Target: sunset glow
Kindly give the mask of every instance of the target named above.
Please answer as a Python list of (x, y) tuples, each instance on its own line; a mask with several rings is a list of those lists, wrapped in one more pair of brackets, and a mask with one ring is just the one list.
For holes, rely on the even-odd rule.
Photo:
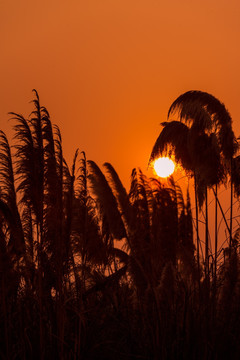
[(167, 112), (172, 101), (187, 90), (194, 89), (204, 90), (222, 100), (231, 112), (235, 134), (240, 134), (240, 121), (233, 121), (240, 118), (239, 96), (240, 88), (240, 47), (236, 46), (240, 37), (240, 1), (234, 0), (177, 1), (112, 0), (70, 1), (59, 0), (29, 1), (2, 0), (0, 4), (1, 28), (1, 66), (0, 109), (1, 129), (11, 137), (11, 124), (8, 113), (12, 111), (24, 114), (30, 113), (31, 109), (32, 89), (36, 88), (41, 99), (42, 105), (46, 106), (54, 123), (60, 127), (63, 136), (64, 156), (67, 162), (71, 164), (74, 152), (78, 148), (97, 163), (102, 164), (107, 161), (115, 165), (126, 188), (130, 188), (130, 172), (137, 166), (144, 170), (149, 159), (149, 154), (156, 136), (160, 130), (156, 126), (166, 119)]
[(156, 173), (159, 177), (165, 178), (169, 176), (174, 172), (175, 166), (174, 162), (169, 158), (167, 157), (163, 157), (156, 159), (153, 165), (153, 166)]
[(141, 359), (240, 360), (240, 114), (240, 6), (240, 0), (149, 0), (41, 0), (0, 0), (1, 55), (0, 60), (0, 330), (1, 337), (0, 359), (90, 359), (120, 360)]

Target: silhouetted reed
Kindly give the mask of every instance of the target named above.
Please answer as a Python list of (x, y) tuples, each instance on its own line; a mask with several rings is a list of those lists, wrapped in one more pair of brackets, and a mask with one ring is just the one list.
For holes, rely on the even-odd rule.
[[(126, 191), (117, 173), (110, 163), (105, 163), (102, 170), (92, 161), (87, 161), (85, 153), (76, 152), (70, 169), (64, 159), (61, 136), (58, 127), (52, 125), (46, 108), (41, 106), (37, 93), (34, 89), (34, 109), (29, 118), (13, 113), (15, 137), (11, 148), (4, 133), (0, 134), (0, 358), (5, 359), (166, 359), (238, 359), (240, 355), (240, 296), (239, 231), (233, 236), (228, 253), (221, 264), (215, 256), (215, 269), (211, 271), (195, 246), (199, 236), (194, 230), (189, 192), (184, 196), (181, 189), (171, 176), (168, 182), (147, 178), (138, 168), (132, 171), (130, 191)], [(175, 150), (180, 151), (177, 157), (197, 179), (198, 209), (205, 198), (204, 187), (215, 185), (214, 175), (209, 183), (200, 184), (201, 177), (189, 160), (189, 149), (180, 147), (187, 145), (174, 135), (174, 131), (180, 127), (186, 136), (191, 129), (183, 123), (164, 123), (163, 135), (158, 142), (161, 152), (164, 148), (164, 142), (175, 141)], [(223, 108), (213, 101), (210, 107), (205, 102), (213, 99), (201, 94), (190, 93), (173, 104), (170, 113), (176, 107), (181, 109), (180, 117), (199, 114), (196, 108), (199, 104), (210, 111), (213, 117)], [(221, 118), (217, 123), (218, 129), (216, 135), (222, 139), (226, 127)], [(224, 141), (219, 154), (233, 156), (233, 149), (228, 151)], [(234, 160), (234, 180), (237, 192), (238, 160)], [(217, 180), (223, 181), (223, 172), (219, 170)], [(223, 170), (226, 176), (230, 173), (228, 168)], [(190, 109), (188, 113), (185, 107), (185, 100)], [(159, 149), (153, 151), (154, 157)], [(208, 123), (207, 130), (212, 131)]]

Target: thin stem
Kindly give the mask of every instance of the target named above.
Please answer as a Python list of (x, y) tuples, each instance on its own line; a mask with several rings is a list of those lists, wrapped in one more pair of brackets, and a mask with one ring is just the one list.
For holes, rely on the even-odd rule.
[[(215, 200), (215, 259), (214, 276), (214, 281), (216, 284), (216, 280), (217, 264), (217, 256), (218, 238), (218, 207), (217, 198)], [(218, 197), (218, 194), (217, 183), (215, 188), (216, 196), (217, 197)]]
[(230, 200), (230, 238), (229, 245), (230, 255), (231, 255), (232, 239), (232, 224), (233, 208), (233, 186), (232, 175), (233, 161), (231, 157), (231, 183)]
[(206, 216), (205, 223), (205, 275), (208, 276), (209, 274), (209, 256), (208, 258), (209, 252), (209, 244), (208, 227), (208, 205), (207, 201), (208, 199), (207, 192), (207, 188), (206, 186), (205, 195), (205, 218)]
[(200, 246), (199, 231), (199, 225), (198, 220), (199, 222), (198, 216), (199, 218), (198, 209), (198, 205), (197, 190), (196, 175), (194, 171), (194, 182), (195, 196), (196, 218), (196, 225), (197, 243), (197, 260), (198, 272), (199, 288), (200, 290), (200, 260), (199, 251)]
[(222, 214), (222, 216), (224, 220), (226, 226), (230, 236), (231, 236), (231, 232), (226, 219), (224, 212), (218, 198), (216, 193), (214, 189), (215, 188), (212, 188), (214, 195), (217, 201), (219, 207)]

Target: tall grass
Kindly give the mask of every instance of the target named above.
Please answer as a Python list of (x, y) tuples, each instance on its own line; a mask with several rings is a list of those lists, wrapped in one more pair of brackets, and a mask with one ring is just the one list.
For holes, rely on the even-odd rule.
[(232, 240), (231, 256), (208, 273), (204, 272), (205, 264), (195, 246), (191, 206), (189, 194), (185, 197), (172, 177), (167, 184), (155, 179), (149, 179), (140, 170), (134, 169), (132, 173), (130, 192), (127, 192), (114, 168), (108, 163), (104, 164), (105, 175), (93, 161), (87, 161), (85, 154), (76, 151), (71, 168), (64, 160), (60, 130), (56, 126), (52, 126), (49, 114), (40, 104), (38, 95), (35, 90), (34, 109), (29, 118), (13, 113), (15, 135), (12, 148), (3, 132), (0, 136), (0, 347), (0, 358), (5, 359), (214, 359), (238, 359), (240, 355), (240, 270), (238, 245), (239, 231)]

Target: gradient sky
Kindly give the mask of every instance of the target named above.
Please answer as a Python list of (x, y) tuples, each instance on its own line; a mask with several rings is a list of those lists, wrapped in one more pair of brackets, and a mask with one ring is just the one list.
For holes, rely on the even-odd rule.
[(85, 151), (88, 159), (94, 160), (100, 166), (106, 161), (112, 163), (126, 186), (128, 187), (131, 170), (139, 165), (145, 173), (152, 147), (161, 129), (160, 122), (165, 121), (168, 109), (174, 99), (187, 90), (200, 90), (209, 92), (225, 103), (233, 118), (233, 126), (236, 136), (240, 135), (240, 4), (239, 0), (170, 0), (166, 1), (149, 0), (0, 0), (0, 44), (1, 48), (0, 67), (0, 128), (11, 136), (8, 111), (12, 111), (28, 115), (32, 109), (30, 102), (34, 96), (31, 91), (34, 87), (39, 93), (42, 105), (46, 106), (51, 116), (52, 122), (59, 125), (63, 136), (63, 146), (66, 159), (70, 165), (76, 148)]

